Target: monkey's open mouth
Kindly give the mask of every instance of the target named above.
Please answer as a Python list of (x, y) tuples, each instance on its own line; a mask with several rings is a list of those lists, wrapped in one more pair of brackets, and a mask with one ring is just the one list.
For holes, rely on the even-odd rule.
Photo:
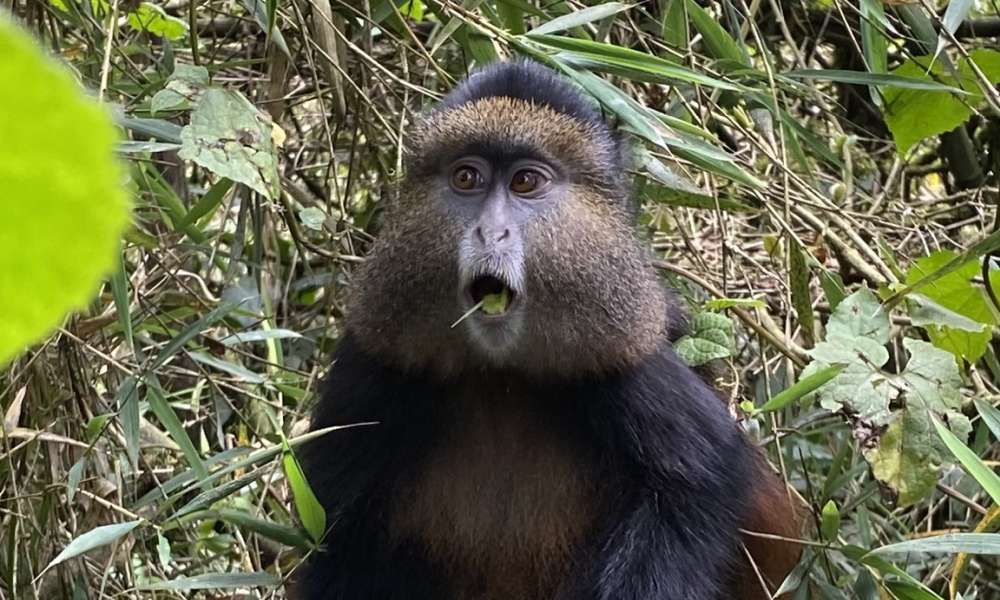
[(503, 280), (491, 275), (480, 275), (473, 280), (468, 289), (469, 294), (474, 305), (479, 306), (479, 310), (488, 315), (498, 315), (506, 313), (513, 302), (516, 294)]

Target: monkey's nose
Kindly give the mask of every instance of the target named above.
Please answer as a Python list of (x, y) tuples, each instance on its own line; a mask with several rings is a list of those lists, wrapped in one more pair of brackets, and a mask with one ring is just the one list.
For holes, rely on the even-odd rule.
[(509, 238), (510, 234), (509, 228), (505, 228), (501, 231), (488, 227), (484, 229), (482, 226), (477, 226), (476, 231), (477, 236), (481, 242), (485, 245), (489, 243), (494, 244), (502, 242)]

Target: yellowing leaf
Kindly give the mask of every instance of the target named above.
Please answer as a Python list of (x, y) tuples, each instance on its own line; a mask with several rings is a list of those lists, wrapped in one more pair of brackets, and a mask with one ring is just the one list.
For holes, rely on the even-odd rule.
[(108, 115), (83, 93), (70, 75), (42, 53), (29, 38), (0, 13), (0, 81), (9, 82), (0, 96), (0, 115), (23, 115), (19, 118), (0, 118), (0, 272), (0, 364), (56, 327), (69, 310), (82, 307), (95, 294), (101, 277), (112, 270), (116, 260), (120, 237), (129, 219), (129, 202), (121, 183), (122, 172), (113, 155), (117, 137)]

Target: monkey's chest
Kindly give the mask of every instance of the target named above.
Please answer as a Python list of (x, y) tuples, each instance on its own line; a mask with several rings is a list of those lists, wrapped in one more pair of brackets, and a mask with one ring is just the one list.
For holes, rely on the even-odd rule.
[(583, 437), (547, 413), (509, 404), (476, 405), (452, 421), (415, 471), (412, 481), (402, 487), (392, 523), (393, 532), (402, 539), (419, 541), (449, 582), (456, 600), (551, 599), (572, 563), (591, 536), (599, 505), (596, 456)]

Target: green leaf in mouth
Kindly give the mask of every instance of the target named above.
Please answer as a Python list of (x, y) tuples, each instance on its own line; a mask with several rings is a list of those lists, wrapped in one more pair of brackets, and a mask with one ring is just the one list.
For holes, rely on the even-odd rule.
[(505, 286), (499, 293), (489, 294), (483, 297), (481, 310), (488, 315), (495, 315), (504, 313), (507, 309), (510, 301), (509, 290)]

